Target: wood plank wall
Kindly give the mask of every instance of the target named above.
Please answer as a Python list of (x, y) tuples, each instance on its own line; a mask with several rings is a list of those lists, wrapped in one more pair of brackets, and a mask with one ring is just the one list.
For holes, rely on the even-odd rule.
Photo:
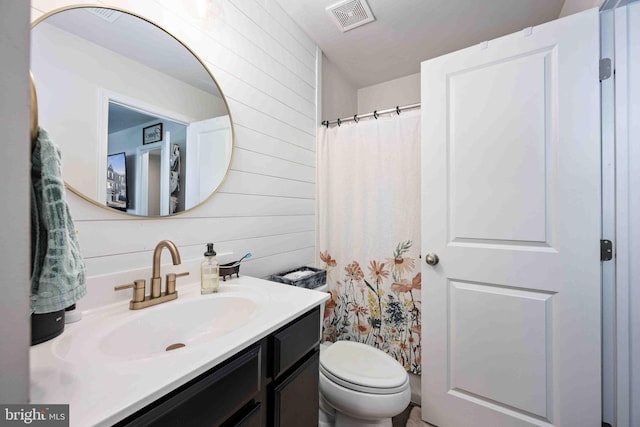
[[(93, 276), (139, 268), (150, 267), (153, 249), (159, 240), (170, 239), (179, 247), (183, 261), (201, 259), (207, 242), (215, 242), (218, 253), (235, 253), (227, 257), (229, 261), (250, 252), (254, 255), (241, 269), (246, 274), (262, 277), (291, 268), (315, 264), (315, 212), (316, 54), (317, 46), (273, 0), (114, 0), (108, 1), (32, 0), (32, 21), (52, 10), (73, 4), (101, 4), (129, 10), (160, 25), (191, 48), (205, 63), (217, 80), (229, 103), (235, 131), (235, 145), (231, 169), (225, 182), (216, 195), (191, 211), (168, 219), (142, 219), (102, 210), (68, 191), (68, 197), (89, 276)], [(207, 5), (206, 16), (199, 15), (200, 5)]]

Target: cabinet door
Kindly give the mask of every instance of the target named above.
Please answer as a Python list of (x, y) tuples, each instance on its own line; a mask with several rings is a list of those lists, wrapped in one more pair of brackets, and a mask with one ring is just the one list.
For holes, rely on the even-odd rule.
[(277, 332), (272, 337), (273, 359), (273, 370), (272, 374), (274, 379), (293, 366), (314, 348), (318, 345), (320, 339), (319, 334), (320, 315), (319, 306), (313, 310), (295, 320)]
[(319, 366), (319, 351), (314, 351), (304, 363), (283, 380), (274, 387), (274, 426), (282, 427), (318, 426), (318, 420), (319, 401), (318, 390)]
[[(256, 396), (261, 386), (260, 368), (261, 364), (261, 346), (256, 346), (235, 357), (223, 366), (194, 380), (118, 424), (127, 427), (139, 426), (160, 427), (181, 425), (198, 426), (219, 426), (235, 414)], [(247, 426), (254, 425), (248, 422)]]

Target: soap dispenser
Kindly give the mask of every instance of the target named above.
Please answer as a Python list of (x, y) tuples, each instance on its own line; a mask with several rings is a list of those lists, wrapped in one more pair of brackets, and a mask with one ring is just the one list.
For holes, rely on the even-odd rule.
[(216, 258), (216, 253), (213, 247), (214, 243), (207, 243), (207, 250), (204, 254), (205, 258), (201, 265), (201, 294), (209, 294), (218, 291), (219, 285), (219, 264)]

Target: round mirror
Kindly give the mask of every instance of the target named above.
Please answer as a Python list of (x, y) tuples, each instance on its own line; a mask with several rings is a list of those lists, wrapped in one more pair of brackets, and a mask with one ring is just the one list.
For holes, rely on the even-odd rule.
[(106, 208), (142, 216), (163, 216), (183, 212), (201, 203), (213, 194), (223, 181), (230, 166), (233, 148), (233, 127), (227, 103), (214, 78), (190, 49), (155, 24), (133, 14), (120, 10), (90, 7), (73, 7), (51, 13), (35, 22), (31, 34), (31, 65), (38, 95), (39, 123), (62, 152), (63, 174), (68, 188), (91, 202)]

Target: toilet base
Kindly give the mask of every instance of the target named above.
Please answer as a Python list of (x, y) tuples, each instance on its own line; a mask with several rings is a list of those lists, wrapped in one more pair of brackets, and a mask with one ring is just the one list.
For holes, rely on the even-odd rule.
[(337, 413), (335, 417), (331, 416), (320, 409), (319, 414), (319, 418), (318, 427), (392, 427), (392, 419), (388, 418), (374, 421), (370, 420), (366, 420), (356, 419), (343, 414)]
[(318, 427), (392, 427), (392, 419), (388, 418), (376, 420), (367, 420), (357, 419), (333, 410), (328, 407), (323, 408), (322, 403), (320, 404)]
[(335, 427), (335, 410), (328, 405), (328, 404), (320, 394), (319, 399), (319, 418), (318, 427)]
[(318, 427), (334, 427), (335, 425), (335, 419), (332, 417), (328, 417), (325, 411), (320, 410), (319, 413)]
[(336, 412), (335, 421), (335, 427), (392, 427), (392, 419), (388, 418), (376, 420), (365, 420), (353, 418), (340, 412)]

